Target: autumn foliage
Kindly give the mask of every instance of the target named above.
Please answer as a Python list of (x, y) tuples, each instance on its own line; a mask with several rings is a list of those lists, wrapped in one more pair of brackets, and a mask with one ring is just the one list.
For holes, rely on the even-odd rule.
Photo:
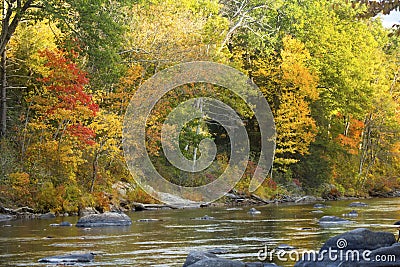
[[(258, 86), (271, 107), (277, 132), (274, 162), (263, 184), (254, 193), (247, 190), (260, 154), (261, 139), (258, 123), (246, 102), (226, 88), (209, 84), (195, 83), (178, 86), (160, 99), (147, 118), (145, 131), (147, 152), (158, 172), (171, 182), (184, 186), (199, 186), (216, 180), (225, 170), (230, 158), (230, 139), (223, 127), (208, 118), (195, 119), (185, 124), (179, 136), (181, 153), (190, 160), (201, 155), (197, 148), (202, 139), (211, 137), (217, 146), (217, 154), (213, 163), (204, 172), (194, 173), (185, 172), (174, 166), (166, 159), (161, 144), (161, 129), (169, 113), (182, 102), (197, 97), (209, 97), (220, 100), (234, 109), (243, 122), (249, 135), (251, 150), (245, 173), (234, 189), (246, 195), (256, 194), (264, 198), (280, 198), (290, 194), (315, 194), (330, 198), (348, 196), (387, 195), (400, 188), (400, 67), (399, 30), (384, 28), (375, 13), (398, 9), (398, 5), (378, 4), (374, 1), (333, 1), (319, 0), (299, 1), (295, 0), (271, 1), (262, 6), (258, 0), (234, 1), (194, 0), (85, 2), (66, 0), (55, 9), (39, 8), (30, 0), (24, 13), (18, 6), (19, 1), (9, 1), (8, 18), (20, 17), (17, 27), (1, 27), (6, 58), (2, 59), (6, 65), (2, 83), (6, 105), (1, 103), (0, 132), (0, 206), (18, 206), (29, 205), (41, 211), (75, 212), (88, 205), (104, 211), (119, 205), (122, 200), (127, 208), (132, 201), (154, 202), (135, 182), (136, 173), (131, 174), (127, 168), (122, 147), (122, 130), (126, 108), (140, 86), (160, 71), (180, 63), (200, 60), (223, 63), (243, 72)], [(115, 184), (129, 184), (131, 189), (122, 196)]]

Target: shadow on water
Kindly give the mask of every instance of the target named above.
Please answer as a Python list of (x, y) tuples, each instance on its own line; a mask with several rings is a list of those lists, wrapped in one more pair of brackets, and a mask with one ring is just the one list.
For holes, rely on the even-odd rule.
[[(359, 227), (365, 227), (373, 230), (388, 231), (397, 235), (397, 229), (392, 227), (394, 222), (400, 220), (400, 198), (393, 199), (371, 199), (362, 201), (370, 205), (366, 207), (356, 208), (347, 207), (353, 201), (324, 202), (330, 207), (322, 209), (323, 213), (314, 213), (313, 204), (270, 205), (256, 208), (262, 213), (254, 216), (248, 213), (249, 208), (229, 210), (225, 208), (214, 208), (179, 210), (165, 210), (129, 213), (133, 221), (132, 226), (119, 228), (98, 228), (84, 229), (73, 227), (53, 227), (49, 224), (67, 221), (76, 224), (78, 217), (57, 218), (46, 220), (25, 220), (0, 222), (0, 266), (52, 266), (37, 262), (40, 258), (69, 253), (92, 252), (96, 254), (95, 261), (81, 266), (182, 266), (187, 254), (193, 250), (206, 250), (218, 248), (225, 252), (221, 257), (249, 261), (258, 261), (258, 251), (267, 247), (272, 249), (284, 243), (299, 250), (319, 249), (324, 242), (332, 236)], [(341, 216), (355, 209), (359, 212), (357, 217), (346, 218), (356, 223), (331, 227), (321, 227), (318, 223), (318, 219), (325, 215)], [(280, 262), (274, 259), (276, 263), (285, 266), (293, 266), (294, 261)], [(215, 218), (211, 220), (192, 220), (207, 215)], [(158, 219), (153, 221), (140, 222), (139, 219)]]

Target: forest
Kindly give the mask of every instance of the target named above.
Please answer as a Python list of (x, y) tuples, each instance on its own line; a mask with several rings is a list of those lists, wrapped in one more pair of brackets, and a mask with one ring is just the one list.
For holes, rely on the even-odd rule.
[[(331, 0), (43, 0), (3, 0), (0, 42), (1, 110), (0, 204), (4, 206), (28, 206), (43, 212), (75, 212), (84, 207), (100, 207), (106, 210), (120, 202), (119, 185), (128, 185), (127, 200), (147, 203), (155, 201), (140, 188), (127, 168), (122, 147), (122, 130), (125, 111), (136, 90), (147, 80), (159, 71), (183, 62), (208, 61), (225, 64), (243, 72), (259, 87), (271, 107), (277, 131), (275, 157), (272, 170), (254, 194), (266, 200), (284, 196), (310, 194), (333, 199), (342, 197), (388, 196), (400, 188), (400, 27), (383, 28), (379, 14), (386, 14), (399, 9), (399, 1)], [(224, 170), (229, 160), (229, 139), (219, 125), (193, 120), (187, 124), (180, 135), (181, 149), (187, 158), (193, 159), (193, 153), (203, 138), (211, 137), (219, 147), (217, 156), (211, 167), (200, 173), (185, 173), (168, 164), (160, 144), (161, 126), (168, 112), (184, 100), (200, 96), (213, 96), (234, 108), (245, 122), (251, 140), (251, 153), (245, 173), (234, 189), (241, 194), (249, 195), (248, 184), (259, 155), (260, 140), (257, 122), (246, 105), (224, 88), (189, 84), (168, 93), (160, 100), (148, 120), (146, 132), (147, 150), (158, 171), (174, 183), (187, 186), (196, 186), (210, 182)]]

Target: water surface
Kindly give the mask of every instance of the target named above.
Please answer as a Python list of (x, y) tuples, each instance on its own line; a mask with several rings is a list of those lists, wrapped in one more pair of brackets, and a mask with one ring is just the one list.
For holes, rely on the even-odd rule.
[[(313, 204), (269, 205), (256, 208), (261, 211), (260, 215), (248, 215), (248, 207), (236, 210), (227, 210), (227, 208), (212, 208), (134, 212), (128, 214), (134, 222), (130, 227), (116, 227), (83, 229), (74, 227), (53, 227), (49, 225), (66, 221), (76, 224), (78, 217), (62, 217), (44, 220), (19, 220), (0, 223), (0, 266), (53, 266), (37, 262), (40, 258), (69, 253), (96, 252), (95, 262), (78, 265), (81, 266), (182, 266), (188, 253), (192, 250), (204, 250), (220, 248), (226, 251), (221, 257), (252, 262), (258, 261), (258, 251), (264, 249), (265, 245), (272, 249), (281, 244), (287, 244), (295, 247), (299, 250), (310, 249), (319, 249), (324, 242), (332, 236), (359, 227), (366, 227), (372, 230), (389, 231), (397, 235), (397, 230), (392, 224), (400, 219), (400, 198), (391, 199), (374, 199), (362, 200), (370, 205), (362, 208), (349, 208), (350, 201), (324, 202), (331, 207), (323, 209), (324, 213), (314, 213)], [(341, 216), (354, 209), (360, 213), (357, 218), (348, 218), (353, 224), (324, 228), (316, 221), (324, 215)], [(274, 262), (282, 266), (293, 266), (294, 262), (280, 262), (274, 257)], [(213, 216), (215, 220), (192, 220), (205, 215)], [(141, 219), (157, 219), (160, 221), (144, 222), (137, 222)]]

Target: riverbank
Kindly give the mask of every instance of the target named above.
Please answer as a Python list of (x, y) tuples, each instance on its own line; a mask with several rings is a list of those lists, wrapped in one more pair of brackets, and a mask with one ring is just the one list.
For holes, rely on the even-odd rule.
[[(309, 195), (299, 196), (281, 195), (274, 199), (268, 200), (263, 199), (253, 193), (249, 196), (232, 191), (231, 191), (218, 201), (211, 203), (207, 203), (188, 201), (190, 202), (177, 202), (173, 204), (142, 203), (138, 202), (129, 202), (125, 199), (121, 198), (121, 205), (110, 205), (109, 211), (122, 212), (130, 212), (149, 211), (171, 209), (178, 209), (214, 207), (225, 207), (229, 208), (236, 207), (243, 207), (260, 206), (273, 204), (277, 205), (286, 204), (291, 204), (312, 203), (329, 201), (358, 200), (376, 198), (371, 196), (365, 197), (345, 197), (325, 198)], [(78, 212), (64, 213), (55, 213), (50, 211), (43, 213), (35, 210), (29, 207), (13, 207), (15, 208), (4, 207), (0, 205), (0, 221), (7, 221), (17, 219), (48, 219), (57, 217), (80, 216), (80, 217), (92, 214), (99, 214), (105, 211), (94, 207), (89, 207), (81, 208)], [(391, 198), (400, 197), (400, 191), (395, 191), (385, 194), (380, 194), (378, 198)]]

